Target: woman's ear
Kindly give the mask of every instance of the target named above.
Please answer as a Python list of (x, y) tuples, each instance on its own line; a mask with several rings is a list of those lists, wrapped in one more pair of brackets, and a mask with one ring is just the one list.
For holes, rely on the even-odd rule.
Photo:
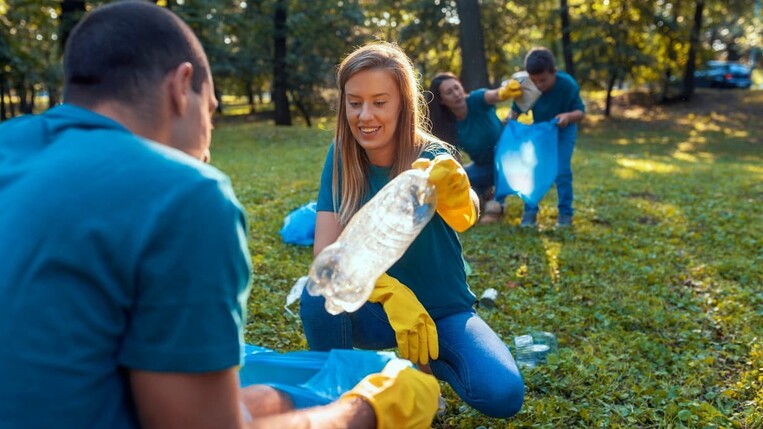
[(180, 116), (184, 115), (187, 107), (189, 93), (192, 89), (191, 84), (193, 73), (193, 66), (188, 62), (184, 62), (169, 72), (168, 81), (170, 100), (173, 112)]

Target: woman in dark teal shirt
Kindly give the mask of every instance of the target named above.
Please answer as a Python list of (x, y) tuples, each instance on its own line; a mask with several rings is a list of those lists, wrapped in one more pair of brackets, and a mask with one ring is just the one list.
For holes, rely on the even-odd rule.
[(496, 89), (478, 89), (467, 94), (458, 78), (453, 73), (439, 73), (433, 79), (430, 85), (430, 92), (434, 95), (429, 105), (429, 118), (432, 125), (432, 133), (437, 137), (457, 147), (467, 153), (472, 161), (464, 167), (474, 189), (478, 194), (484, 207), (481, 223), (489, 223), (498, 220), (502, 212), (502, 203), (493, 199), (490, 194), (495, 182), (494, 150), (503, 130), (503, 124), (497, 115), (495, 105), (507, 99), (509, 92), (504, 87)]
[[(333, 316), (325, 310), (325, 298), (310, 296), (306, 289), (301, 298), (300, 314), (309, 346), (314, 350), (341, 348), (385, 349), (399, 346), (400, 354), (449, 384), (464, 401), (484, 414), (495, 417), (509, 417), (518, 412), (523, 402), (524, 388), (521, 376), (507, 346), (473, 309), (474, 297), (466, 281), (461, 247), (457, 232), (475, 223), (477, 199), (461, 166), (449, 155), (450, 147), (424, 131), (424, 102), (409, 59), (395, 44), (375, 43), (359, 48), (344, 60), (338, 70), (339, 99), (335, 143), (329, 150), (323, 171), (318, 199), (314, 251), (316, 255), (336, 240), (353, 215), (391, 179), (416, 164), (450, 165), (447, 173), (458, 190), (437, 188), (437, 212), (400, 259), (378, 280), (368, 302), (355, 312)], [(472, 210), (466, 226), (449, 211), (453, 206), (442, 207), (440, 202), (452, 199), (454, 194)], [(418, 344), (423, 353), (406, 353), (401, 337)], [(381, 288), (395, 290), (382, 299), (377, 296)], [(401, 331), (401, 318), (415, 321)]]

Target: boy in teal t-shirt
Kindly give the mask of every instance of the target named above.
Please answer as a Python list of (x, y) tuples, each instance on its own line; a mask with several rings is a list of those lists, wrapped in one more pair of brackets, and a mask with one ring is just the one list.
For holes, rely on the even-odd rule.
[[(580, 96), (579, 86), (573, 77), (566, 73), (557, 70), (553, 54), (547, 48), (534, 48), (525, 57), (525, 68), (532, 81), (542, 94), (532, 107), (534, 121), (538, 122), (549, 121), (555, 118), (558, 120), (559, 133), (558, 154), (558, 172), (555, 183), (558, 195), (558, 226), (563, 227), (572, 225), (573, 211), (573, 195), (571, 161), (577, 134), (577, 123), (585, 116), (585, 106)], [(525, 203), (524, 212), (521, 223), (521, 227), (536, 227), (538, 207)], [(521, 112), (518, 106), (513, 104), (509, 119), (516, 119)]]

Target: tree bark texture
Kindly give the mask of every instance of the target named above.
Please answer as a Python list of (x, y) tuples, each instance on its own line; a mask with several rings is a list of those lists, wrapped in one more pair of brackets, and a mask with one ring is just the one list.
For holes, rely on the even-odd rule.
[(283, 125), (290, 126), (291, 124), (289, 101), (287, 94), (288, 86), (288, 80), (286, 56), (287, 56), (287, 5), (285, 0), (277, 0), (275, 5), (274, 20), (274, 65), (273, 88), (273, 99), (275, 106), (275, 121), (276, 125)]
[(487, 87), (489, 83), (484, 45), (484, 36), (481, 21), (479, 4), (477, 0), (457, 0), (457, 9), (460, 21), (460, 28), (459, 39), (461, 50), (462, 65), (461, 80), (465, 90), (468, 92), (478, 88)]

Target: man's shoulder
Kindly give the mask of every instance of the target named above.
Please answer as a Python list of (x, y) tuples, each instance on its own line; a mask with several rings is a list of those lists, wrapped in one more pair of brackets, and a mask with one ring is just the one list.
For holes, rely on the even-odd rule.
[(562, 71), (557, 71), (557, 80), (566, 88), (578, 88), (579, 84), (575, 78), (566, 72)]

